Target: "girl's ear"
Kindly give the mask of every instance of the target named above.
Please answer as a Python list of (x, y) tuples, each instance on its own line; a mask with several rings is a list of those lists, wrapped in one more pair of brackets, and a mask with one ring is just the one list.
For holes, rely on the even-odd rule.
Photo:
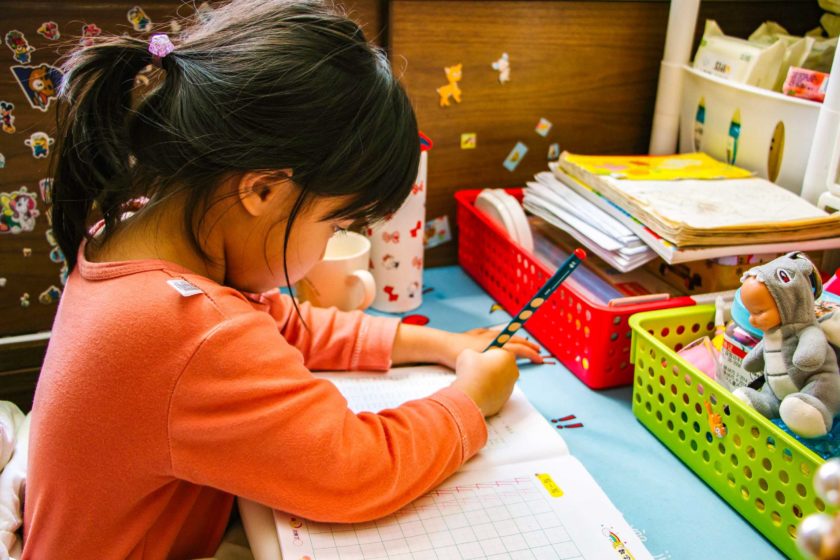
[(240, 177), (236, 188), (239, 199), (246, 212), (255, 217), (264, 215), (271, 210), (289, 189), (292, 183), (291, 179), (292, 169), (285, 169), (280, 171), (285, 174), (286, 178), (279, 178), (273, 174), (253, 172), (246, 173)]

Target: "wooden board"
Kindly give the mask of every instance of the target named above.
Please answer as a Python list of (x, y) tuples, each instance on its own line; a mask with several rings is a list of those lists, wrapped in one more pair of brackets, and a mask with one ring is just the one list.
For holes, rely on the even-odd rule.
[[(665, 2), (566, 2), (394, 0), (390, 5), (389, 40), (392, 62), (414, 104), (421, 129), (436, 143), (429, 157), (427, 220), (447, 213), (454, 227), (454, 191), (466, 188), (521, 186), (537, 172), (547, 169), (548, 145), (557, 142), (561, 149), (586, 153), (627, 154), (647, 152), (659, 67), (665, 36), (669, 4)], [(798, 33), (817, 25), (820, 11), (814, 2), (728, 2), (703, 2), (698, 26), (701, 30), (706, 17), (715, 17), (726, 33), (745, 36), (766, 19), (776, 19)], [(463, 64), (462, 102), (441, 108), (436, 89), (447, 84), (444, 67)], [(456, 246), (455, 241), (427, 252), (427, 267), (456, 263)], [(528, 146), (528, 152), (514, 172), (507, 171), (501, 164), (519, 140)], [(511, 81), (501, 85), (491, 64), (505, 52), (510, 56)], [(468, 132), (477, 133), (477, 147), (469, 151), (460, 149), (460, 134)], [(546, 139), (536, 134), (534, 129), (541, 117), (554, 123)]]
[[(49, 330), (57, 307), (56, 301), (41, 303), (38, 296), (52, 288), (62, 290), (61, 264), (50, 260), (51, 246), (47, 239), (48, 222), (46, 216), (48, 207), (39, 189), (39, 181), (48, 177), (48, 158), (33, 158), (31, 149), (23, 143), (34, 132), (42, 131), (53, 137), (55, 133), (55, 102), (51, 103), (46, 112), (31, 107), (9, 68), (17, 63), (10, 49), (4, 43), (0, 45), (0, 100), (14, 103), (15, 133), (0, 132), (0, 152), (5, 158), (5, 167), (0, 170), (0, 193), (13, 193), (23, 187), (36, 195), (37, 215), (34, 230), (0, 234), (0, 336)], [(54, 65), (61, 53), (77, 45), (84, 24), (94, 23), (106, 33), (116, 34), (127, 33), (138, 36), (149, 36), (134, 30), (127, 18), (127, 11), (138, 3), (134, 0), (105, 2), (36, 2), (0, 1), (0, 11), (2, 15), (1, 42), (9, 30), (20, 30), (34, 49), (29, 66)], [(369, 37), (381, 39), (382, 6), (378, 0), (359, 0), (345, 3), (351, 16), (361, 23)], [(185, 18), (193, 13), (193, 4), (170, 0), (141, 3), (142, 8), (155, 24), (164, 24), (163, 31), (169, 30), (167, 22), (178, 14)], [(61, 37), (58, 41), (51, 41), (36, 32), (44, 21), (56, 21)], [(21, 299), (28, 295), (29, 307), (23, 307)], [(2, 351), (0, 351), (0, 370), (4, 369)]]

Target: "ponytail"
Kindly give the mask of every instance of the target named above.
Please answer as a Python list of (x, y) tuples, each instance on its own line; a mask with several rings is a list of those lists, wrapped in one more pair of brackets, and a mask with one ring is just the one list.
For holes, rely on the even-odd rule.
[(93, 216), (101, 214), (106, 226), (95, 242), (104, 244), (119, 227), (126, 202), (139, 197), (149, 198), (148, 212), (179, 194), (184, 213), (183, 227), (197, 253), (206, 258), (201, 230), (208, 207), (221, 201), (217, 186), (230, 177), (256, 170), (273, 174), (291, 168), (300, 197), (285, 225), (289, 234), (297, 212), (316, 197), (342, 197), (347, 200), (327, 219), (374, 221), (397, 210), (411, 191), (420, 154), (416, 119), (407, 95), (393, 74), (384, 52), (367, 42), (360, 28), (328, 3), (318, 0), (233, 0), (200, 17), (192, 17), (173, 53), (159, 59), (162, 73), (152, 72), (150, 87), (133, 89), (137, 74), (153, 60), (146, 41), (128, 36), (97, 39), (94, 45), (72, 53), (65, 67), (66, 75), (59, 99), (59, 132), (54, 161), (53, 228), (70, 268), (75, 265), (79, 246), (87, 237)]
[(81, 242), (88, 237), (89, 218), (94, 208), (102, 215), (107, 230), (113, 230), (120, 219), (121, 208), (131, 197), (131, 150), (128, 132), (133, 87), (138, 72), (152, 61), (147, 42), (137, 38), (125, 36), (104, 39), (91, 46), (74, 51), (64, 65), (65, 75), (59, 97), (57, 149), (53, 160), (52, 227), (70, 270), (74, 267)]

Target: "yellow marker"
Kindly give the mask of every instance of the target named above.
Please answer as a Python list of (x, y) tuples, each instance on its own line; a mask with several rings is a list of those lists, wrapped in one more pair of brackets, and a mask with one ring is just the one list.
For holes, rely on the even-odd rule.
[(552, 497), (557, 498), (562, 497), (564, 493), (561, 489), (553, 480), (549, 474), (545, 473), (537, 473), (535, 476), (537, 477), (548, 492)]

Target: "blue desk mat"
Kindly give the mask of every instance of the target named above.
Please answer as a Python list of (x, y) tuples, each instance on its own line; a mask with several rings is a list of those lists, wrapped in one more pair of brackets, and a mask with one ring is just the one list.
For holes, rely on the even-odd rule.
[[(638, 533), (648, 549), (657, 560), (690, 560), (704, 558), (729, 560), (786, 558), (779, 551), (642, 426), (631, 411), (632, 387), (592, 391), (559, 363), (554, 365), (522, 365), (519, 384), (532, 403), (547, 420), (574, 414), (577, 420), (564, 423), (581, 422), (583, 428), (559, 430), (574, 456), (580, 460)], [(459, 331), (502, 324), (511, 318), (502, 310), (490, 313), (493, 300), (459, 266), (426, 269), (423, 289), (433, 289), (424, 296), (422, 307), (409, 313), (428, 316), (429, 326), (452, 331)], [(371, 310), (372, 315), (390, 315)]]

